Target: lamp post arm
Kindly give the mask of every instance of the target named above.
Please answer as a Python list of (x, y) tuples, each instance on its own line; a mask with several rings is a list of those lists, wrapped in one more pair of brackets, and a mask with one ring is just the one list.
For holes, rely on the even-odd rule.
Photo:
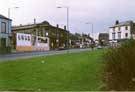
[(10, 8), (8, 8), (8, 18), (10, 18)]

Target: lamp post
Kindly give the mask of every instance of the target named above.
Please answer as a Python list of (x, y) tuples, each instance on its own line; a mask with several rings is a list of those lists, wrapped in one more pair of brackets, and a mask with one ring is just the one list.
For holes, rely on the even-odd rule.
[(18, 9), (20, 7), (10, 7), (12, 8), (8, 8), (8, 18), (10, 18), (10, 15), (11, 9)]
[(69, 31), (69, 7), (56, 7), (59, 8), (66, 8), (67, 12), (67, 31)]
[[(20, 7), (10, 7), (12, 8), (8, 8), (8, 19), (9, 17), (8, 23), (8, 34), (10, 37), (10, 31), (9, 30), (11, 30), (10, 27), (10, 20), (9, 22), (10, 18), (10, 15), (11, 9), (16, 9)], [(12, 45), (12, 42), (9, 43)], [(12, 39), (12, 38), (11, 37), (11, 39)], [(12, 46), (11, 47), (12, 49)]]
[[(67, 12), (67, 49), (69, 49), (69, 44), (68, 46), (69, 42), (69, 36), (68, 38), (69, 34), (69, 7), (66, 6), (62, 7), (61, 6), (56, 8), (65, 8)], [(68, 52), (69, 52), (69, 51), (68, 50)]]
[[(18, 9), (20, 7), (13, 7), (9, 8), (8, 9), (8, 17), (10, 20), (10, 17), (11, 9)], [(9, 22), (8, 20), (8, 27), (10, 23)], [(9, 30), (10, 30), (9, 26), (8, 29)]]
[(93, 39), (92, 42), (91, 47), (93, 51), (94, 45), (94, 29), (93, 31), (94, 28), (93, 23), (89, 22), (85, 23), (91, 25), (91, 27), (92, 39)]
[(85, 23), (91, 25), (91, 30), (93, 40), (94, 38), (94, 27), (93, 23), (89, 22)]

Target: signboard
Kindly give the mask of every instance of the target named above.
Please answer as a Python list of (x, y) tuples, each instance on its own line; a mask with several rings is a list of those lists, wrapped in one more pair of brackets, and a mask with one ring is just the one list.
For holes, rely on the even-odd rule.
[(18, 33), (16, 35), (16, 45), (19, 46), (31, 46), (32, 45), (31, 41), (32, 43), (31, 39), (31, 35), (30, 34)]

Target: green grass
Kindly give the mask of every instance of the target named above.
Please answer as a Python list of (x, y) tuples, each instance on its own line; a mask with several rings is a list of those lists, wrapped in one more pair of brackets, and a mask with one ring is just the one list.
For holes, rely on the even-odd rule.
[[(36, 90), (55, 91), (81, 91), (100, 90), (100, 87), (103, 85), (102, 80), (102, 72), (103, 68), (102, 57), (103, 51), (95, 51), (91, 52), (87, 51), (89, 52), (73, 53), (71, 54), (57, 55), (42, 57), (33, 57), (35, 58), (17, 60), (10, 62), (1, 62), (0, 65), (0, 89), (3, 90)], [(44, 64), (43, 62), (44, 60)]]

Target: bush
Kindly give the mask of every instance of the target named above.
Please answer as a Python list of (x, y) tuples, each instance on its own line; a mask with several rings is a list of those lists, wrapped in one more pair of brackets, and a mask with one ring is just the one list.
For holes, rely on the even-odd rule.
[(0, 56), (2, 54), (6, 54), (11, 52), (11, 47), (1, 48), (0, 46)]
[(124, 91), (135, 91), (135, 42), (134, 40), (130, 40), (126, 42), (120, 46), (121, 47), (111, 49), (106, 53), (104, 58), (105, 62), (105, 75), (104, 82), (105, 80), (107, 90), (111, 90)]

